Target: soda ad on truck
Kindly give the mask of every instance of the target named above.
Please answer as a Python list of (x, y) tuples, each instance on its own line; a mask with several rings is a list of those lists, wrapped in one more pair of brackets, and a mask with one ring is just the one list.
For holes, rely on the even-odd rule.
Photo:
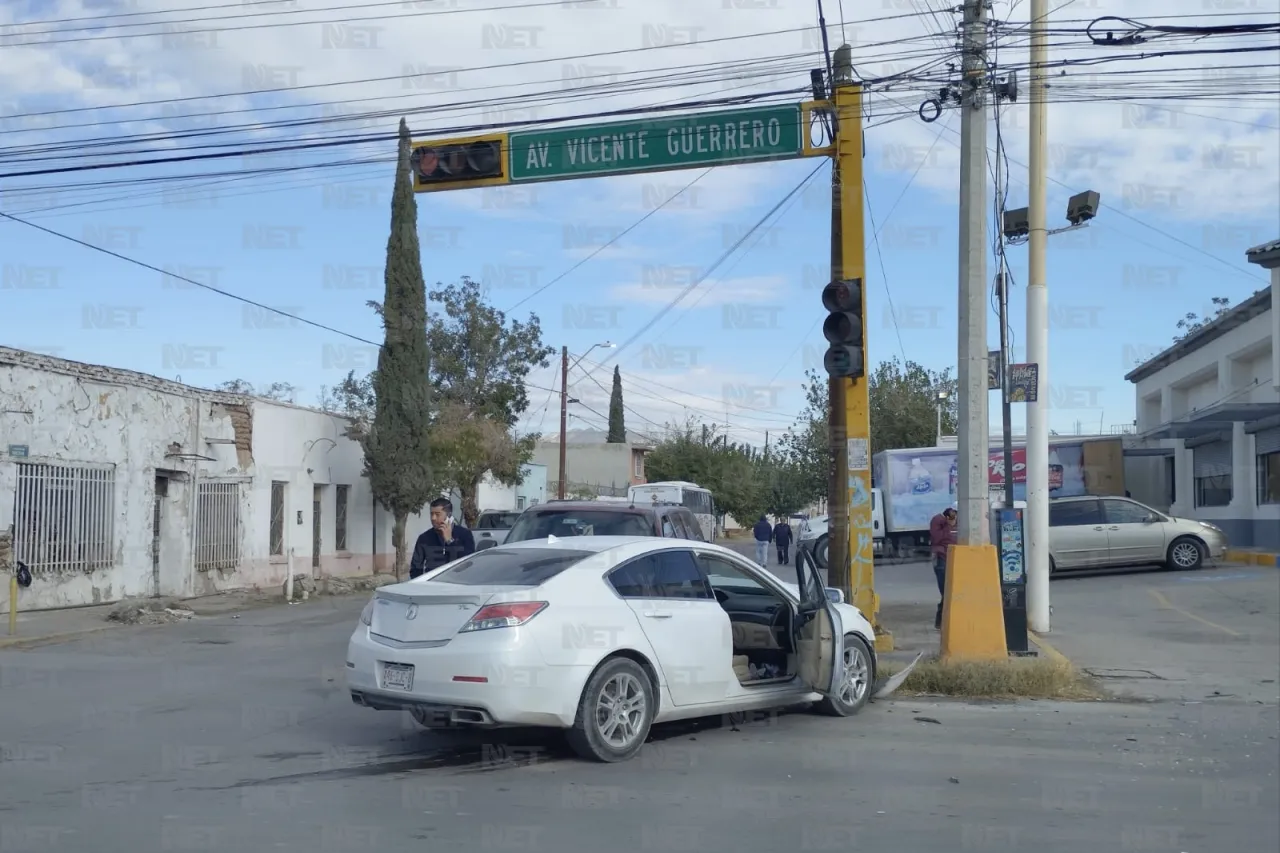
[[(881, 489), (887, 493), (886, 508), (890, 516), (886, 521), (890, 529), (910, 530), (926, 528), (933, 516), (956, 503), (958, 487), (958, 464), (955, 450), (928, 449), (886, 451), (877, 461), (882, 469), (878, 478)], [(1049, 459), (1049, 485), (1051, 498), (1087, 494), (1082, 445), (1051, 445)], [(1003, 449), (991, 449), (988, 460), (989, 488), (994, 497), (1003, 497), (1005, 460)], [(1012, 454), (1015, 501), (1026, 500), (1026, 463), (1024, 447), (1015, 447)]]

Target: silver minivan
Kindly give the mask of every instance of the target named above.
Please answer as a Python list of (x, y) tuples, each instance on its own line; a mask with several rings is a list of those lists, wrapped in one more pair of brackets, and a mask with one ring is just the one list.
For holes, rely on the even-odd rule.
[(1080, 496), (1050, 499), (1050, 572), (1161, 563), (1174, 570), (1198, 569), (1205, 562), (1223, 559), (1227, 548), (1227, 537), (1221, 529), (1210, 523), (1170, 516), (1129, 498), (1113, 496)]

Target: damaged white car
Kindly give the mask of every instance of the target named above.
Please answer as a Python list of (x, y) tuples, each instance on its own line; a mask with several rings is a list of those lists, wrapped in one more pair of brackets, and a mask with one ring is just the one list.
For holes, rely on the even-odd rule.
[(411, 581), (380, 588), (361, 615), (347, 654), (348, 685), (354, 703), (378, 710), (408, 710), (423, 726), (543, 726), (564, 730), (573, 749), (584, 758), (608, 762), (625, 760), (639, 752), (655, 723), (813, 702), (823, 712), (839, 718), (856, 714), (870, 699), (878, 668), (872, 625), (835, 590), (825, 588), (811, 559), (802, 559), (795, 584), (784, 582), (735, 552), (713, 544), (659, 538), (584, 536), (513, 543), (483, 550)]

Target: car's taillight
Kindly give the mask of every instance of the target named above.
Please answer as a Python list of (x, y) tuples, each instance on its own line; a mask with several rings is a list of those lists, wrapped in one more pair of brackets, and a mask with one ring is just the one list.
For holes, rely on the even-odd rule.
[(372, 617), (374, 605), (374, 601), (372, 598), (366, 606), (365, 606), (360, 615), (360, 623), (366, 626), (371, 626)]
[(548, 606), (548, 601), (529, 601), (489, 605), (482, 607), (459, 631), (460, 633), (506, 627), (517, 627), (526, 623)]

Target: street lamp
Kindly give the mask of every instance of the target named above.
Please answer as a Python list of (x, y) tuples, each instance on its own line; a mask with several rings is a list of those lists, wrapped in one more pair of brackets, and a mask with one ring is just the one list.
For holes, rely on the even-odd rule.
[(936, 415), (937, 413), (936, 445), (942, 447), (943, 429), (943, 410), (946, 403), (950, 396), (948, 391), (940, 390), (936, 394)]
[[(557, 498), (563, 500), (565, 496), (566, 463), (567, 447), (567, 434), (568, 376), (570, 369), (567, 346), (562, 346), (562, 364), (560, 422), (560, 450), (557, 493)], [(596, 348), (615, 348), (615, 344), (611, 342), (595, 343), (574, 361), (574, 367), (588, 354)]]

